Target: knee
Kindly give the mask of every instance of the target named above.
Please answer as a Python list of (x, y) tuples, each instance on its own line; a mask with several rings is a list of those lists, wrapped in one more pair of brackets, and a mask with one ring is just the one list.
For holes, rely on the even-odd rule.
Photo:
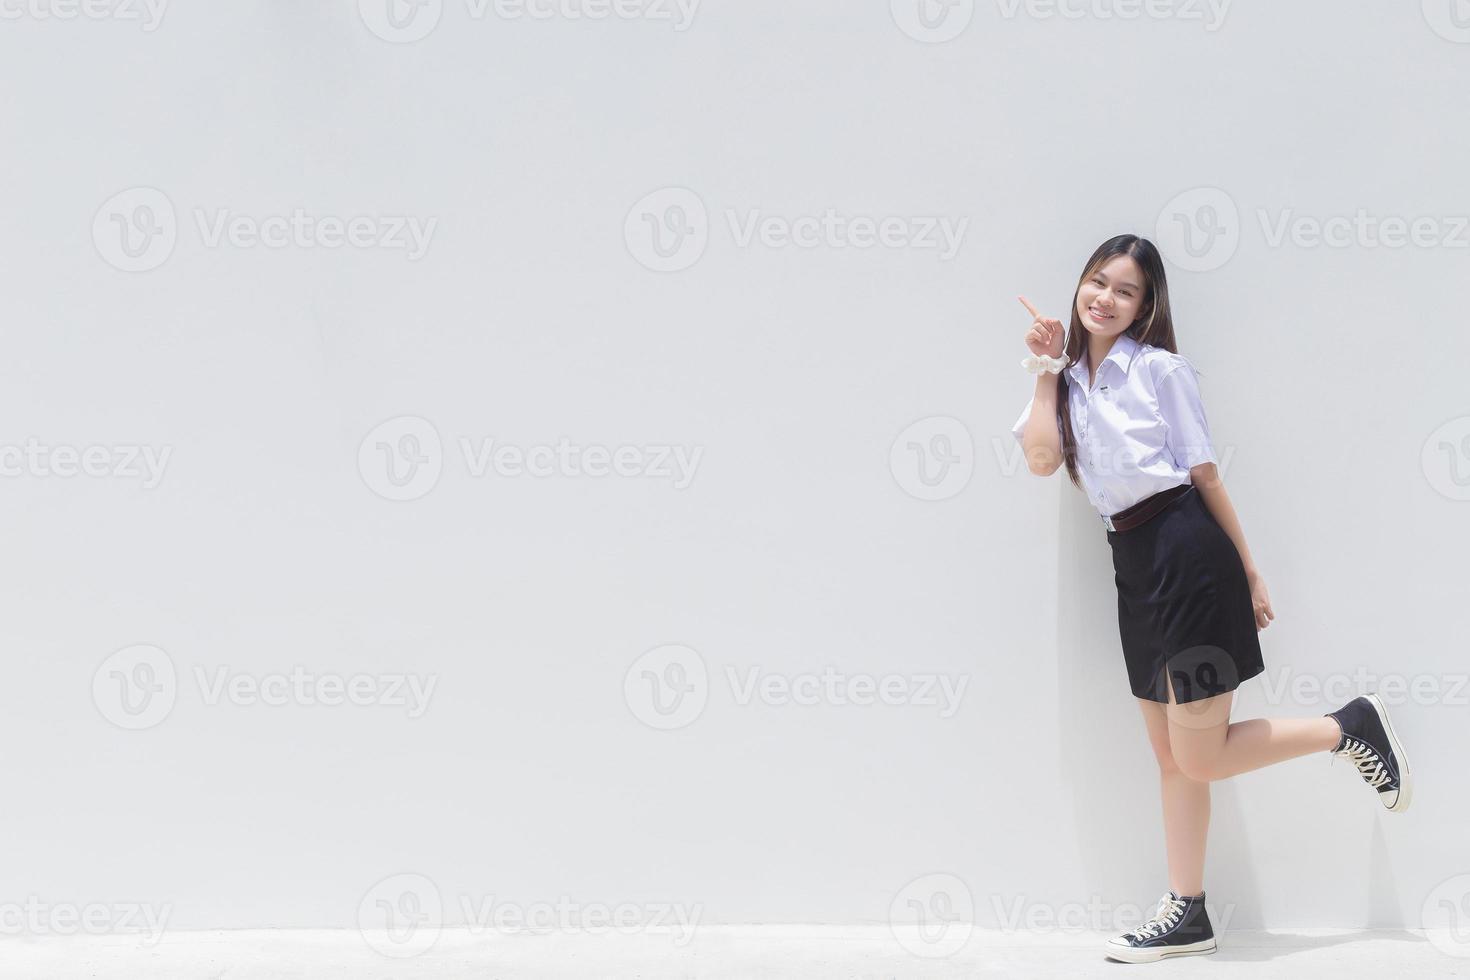
[(1197, 782), (1210, 782), (1223, 778), (1216, 758), (1194, 753), (1186, 753), (1176, 756), (1175, 761), (1179, 772), (1187, 778)]
[(1169, 745), (1165, 743), (1161, 745), (1156, 742), (1152, 747), (1161, 776), (1168, 776), (1180, 774), (1181, 769)]

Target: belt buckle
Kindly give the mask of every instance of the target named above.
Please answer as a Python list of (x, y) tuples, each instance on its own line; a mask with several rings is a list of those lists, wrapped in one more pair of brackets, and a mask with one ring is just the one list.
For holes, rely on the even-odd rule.
[(1103, 514), (1101, 517), (1103, 523), (1108, 531), (1114, 531), (1115, 529), (1111, 518), (1109, 515)]

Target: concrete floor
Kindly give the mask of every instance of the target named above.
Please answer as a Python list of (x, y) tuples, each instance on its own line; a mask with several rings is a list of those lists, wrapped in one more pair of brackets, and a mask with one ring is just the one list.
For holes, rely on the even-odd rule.
[(737, 980), (765, 977), (880, 978), (1117, 978), (1123, 975), (1278, 978), (1297, 980), (1304, 976), (1420, 980), (1470, 976), (1470, 944), (1450, 935), (1427, 935), (1422, 931), (1360, 931), (1230, 932), (1216, 954), (1134, 966), (1105, 960), (1098, 948), (1107, 936), (1075, 932), (1041, 935), (976, 931), (961, 950), (941, 960), (911, 956), (886, 927), (701, 926), (691, 942), (679, 947), (670, 936), (566, 933), (532, 936), (445, 929), (428, 951), (405, 959), (375, 953), (362, 934), (349, 930), (266, 930), (169, 933), (153, 947), (122, 936), (52, 936), (0, 938), (0, 977), (92, 980), (342, 978), (346, 980), (406, 980), (460, 978), (727, 978)]

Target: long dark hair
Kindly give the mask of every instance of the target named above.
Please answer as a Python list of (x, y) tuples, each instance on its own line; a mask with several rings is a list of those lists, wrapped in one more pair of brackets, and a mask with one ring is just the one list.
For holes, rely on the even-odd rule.
[[(1086, 264), (1078, 282), (1071, 305), (1071, 317), (1064, 348), (1069, 365), (1079, 363), (1085, 355), (1088, 334), (1077, 311), (1077, 299), (1082, 284), (1110, 259), (1122, 255), (1132, 257), (1144, 276), (1144, 297), (1137, 318), (1123, 333), (1136, 341), (1176, 353), (1177, 349), (1164, 266), (1156, 246), (1150, 241), (1135, 235), (1123, 234), (1108, 240), (1098, 247)], [(1063, 458), (1070, 479), (1078, 489), (1082, 488), (1076, 460), (1076, 444), (1069, 411), (1069, 374), (1063, 370), (1059, 375), (1057, 410), (1062, 433)]]

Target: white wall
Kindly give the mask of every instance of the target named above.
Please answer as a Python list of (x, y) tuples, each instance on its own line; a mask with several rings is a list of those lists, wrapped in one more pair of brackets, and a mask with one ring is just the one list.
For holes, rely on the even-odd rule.
[[(351, 926), (406, 890), (462, 923), (465, 902), (676, 905), (708, 922), (883, 922), (944, 890), (982, 926), (1084, 906), (1150, 903), (1167, 886), (1153, 760), (1123, 672), (1105, 532), (1078, 491), (1028, 474), (1007, 431), (1030, 394), (1017, 292), (1062, 317), (1082, 262), (1104, 238), (1133, 230), (1165, 246), (1181, 348), (1197, 365), (1225, 476), (1279, 615), (1262, 639), (1269, 671), (1243, 687), (1235, 716), (1321, 714), (1357, 692), (1355, 671), (1419, 681), (1419, 695), (1392, 701), (1420, 783), (1410, 812), (1386, 814), (1348, 768), (1323, 754), (1217, 784), (1206, 889), (1238, 926), (1417, 925), (1467, 897), (1464, 610), (1470, 414), (1465, 398), (1465, 85), (1470, 49), (1435, 5), (1284, 5), (1161, 5), (1164, 16), (1108, 20), (1124, 4), (956, 5), (942, 43), (885, 3), (703, 3), (684, 26), (648, 17), (521, 19), (451, 0), (394, 34), (376, 3), (172, 3), (154, 28), (116, 16), (58, 21), (27, 0), (0, 31), (5, 206), (0, 381), (7, 682), (0, 697), (6, 793), (0, 903), (168, 907), (168, 927)], [(460, 440), (530, 447), (628, 447), (640, 473), (669, 446), (691, 455), (685, 476), (473, 475)], [(787, 222), (833, 210), (839, 217), (949, 222), (959, 248), (742, 245), (752, 212)], [(828, 670), (881, 683), (963, 682), (958, 705), (739, 702), (737, 681)], [(210, 241), (221, 212), (250, 226), (297, 209), (315, 219), (412, 219), (425, 249)], [(332, 684), (434, 683), (425, 705), (268, 703), (207, 689), (219, 678), (246, 685), (299, 668)], [(1357, 233), (1348, 248), (1272, 238), (1278, 221), (1356, 215), (1429, 219), (1437, 244), (1387, 248)], [(959, 463), (929, 501), (906, 443), (948, 433)], [(646, 652), (687, 646), (683, 715), (660, 715), (647, 678), (680, 679)], [(642, 216), (676, 220), (678, 204), (697, 233), (661, 260)], [(378, 444), (411, 451), (419, 435), (419, 480), (394, 488)], [(25, 452), (89, 448), (104, 476), (57, 476), (67, 457)], [(119, 469), (133, 450), (169, 453), (156, 481)], [(1179, 221), (1226, 231), (1201, 257), (1185, 251)], [(136, 716), (120, 697), (151, 665), (155, 695)], [(1292, 685), (1352, 682), (1337, 699)]]

